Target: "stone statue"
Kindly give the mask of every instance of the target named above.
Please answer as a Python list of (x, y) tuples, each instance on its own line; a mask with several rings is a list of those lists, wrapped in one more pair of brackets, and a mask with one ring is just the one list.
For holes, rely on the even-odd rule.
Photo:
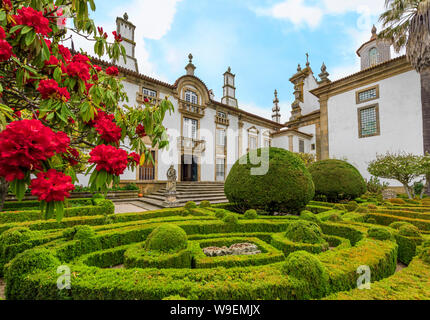
[(168, 180), (166, 185), (166, 189), (165, 196), (166, 194), (166, 199), (164, 204), (169, 207), (173, 207), (177, 201), (176, 196), (176, 184), (177, 176), (176, 171), (173, 165), (171, 165), (167, 171), (166, 175)]
[(177, 177), (176, 172), (176, 170), (175, 170), (173, 165), (171, 165), (168, 170), (167, 173), (168, 182), (169, 181), (176, 181)]

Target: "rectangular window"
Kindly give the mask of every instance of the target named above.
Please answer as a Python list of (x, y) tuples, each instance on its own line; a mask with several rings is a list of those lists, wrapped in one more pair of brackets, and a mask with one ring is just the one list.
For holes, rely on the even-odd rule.
[(255, 136), (249, 136), (249, 146), (250, 150), (252, 150), (257, 149), (258, 145), (257, 147), (257, 137)]
[(186, 91), (185, 94), (185, 98), (186, 102), (189, 102), (193, 104), (198, 104), (198, 98), (196, 94), (194, 92), (190, 91)]
[(217, 129), (217, 145), (221, 146), (225, 146), (226, 138), (225, 134), (225, 130), (223, 129)]
[(299, 153), (304, 153), (305, 151), (305, 144), (304, 140), (300, 139), (299, 140)]
[(269, 139), (265, 139), (264, 142), (264, 147), (266, 147), (266, 148), (271, 146), (271, 140)]
[(150, 97), (156, 98), (157, 96), (157, 92), (153, 90), (145, 88), (142, 88), (142, 91), (143, 95)]
[(376, 87), (369, 88), (356, 92), (356, 103), (358, 104), (369, 101), (377, 99), (379, 99), (379, 86), (374, 86)]
[(223, 158), (217, 158), (216, 161), (216, 181), (224, 181), (225, 179), (225, 159)]
[(183, 118), (184, 123), (183, 124), (183, 136), (187, 138), (191, 138), (195, 140), (197, 140), (197, 131), (198, 121), (194, 119), (187, 118)]
[(373, 136), (380, 134), (379, 115), (379, 109), (377, 104), (373, 106), (364, 107), (358, 109), (359, 131), (359, 137), (361, 138)]
[(311, 150), (315, 150), (316, 149), (316, 145), (315, 144), (311, 144)]

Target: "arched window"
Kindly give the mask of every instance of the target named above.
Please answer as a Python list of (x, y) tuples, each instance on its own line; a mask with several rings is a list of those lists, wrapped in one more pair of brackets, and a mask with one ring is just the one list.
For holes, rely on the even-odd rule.
[(378, 64), (379, 58), (378, 48), (374, 47), (369, 50), (369, 58), (370, 66), (374, 66), (374, 65)]
[(194, 104), (198, 104), (198, 98), (197, 94), (192, 91), (188, 90), (186, 91), (185, 92), (185, 101)]

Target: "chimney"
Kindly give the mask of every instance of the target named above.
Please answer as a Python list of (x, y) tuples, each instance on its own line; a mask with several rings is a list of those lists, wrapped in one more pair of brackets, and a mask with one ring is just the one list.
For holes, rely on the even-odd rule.
[(128, 15), (126, 12), (123, 17), (117, 17), (116, 21), (117, 27), (117, 32), (122, 36), (123, 42), (121, 43), (124, 47), (126, 52), (126, 62), (125, 64), (122, 55), (118, 61), (114, 61), (114, 63), (121, 67), (123, 67), (133, 71), (138, 72), (138, 64), (137, 60), (135, 56), (135, 49), (136, 45), (135, 40), (135, 25), (128, 21)]
[(279, 123), (280, 123), (280, 119), (281, 117), (280, 113), (279, 100), (277, 94), (278, 94), (276, 89), (274, 93), (275, 96), (275, 99), (273, 100), (272, 117), (272, 121)]
[(224, 77), (223, 96), (221, 102), (227, 105), (235, 107), (238, 107), (238, 103), (236, 98), (235, 97), (235, 89), (236, 91), (235, 82), (235, 75), (231, 73), (231, 68), (229, 67), (227, 71), (224, 73)]

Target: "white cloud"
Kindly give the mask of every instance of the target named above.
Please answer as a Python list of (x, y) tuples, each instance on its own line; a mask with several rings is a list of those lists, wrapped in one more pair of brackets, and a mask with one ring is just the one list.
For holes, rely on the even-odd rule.
[(306, 26), (313, 29), (319, 26), (324, 16), (329, 15), (341, 15), (350, 12), (355, 12), (360, 14), (360, 19), (356, 22), (359, 24), (368, 24), (369, 18), (370, 17), (380, 14), (384, 7), (384, 0), (324, 0), (310, 4), (306, 4), (305, 0), (285, 0), (267, 8), (260, 8), (262, 7), (251, 9), (258, 15), (270, 16), (276, 19), (286, 20), (290, 22), (296, 27), (301, 27)]
[(288, 20), (297, 26), (302, 25), (303, 23), (308, 25), (309, 27), (314, 28), (320, 24), (323, 15), (323, 11), (318, 7), (307, 6), (304, 2), (304, 0), (288, 0), (277, 4), (269, 8), (259, 8), (255, 9), (255, 12), (260, 15), (264, 15), (271, 16), (277, 19), (283, 19)]

